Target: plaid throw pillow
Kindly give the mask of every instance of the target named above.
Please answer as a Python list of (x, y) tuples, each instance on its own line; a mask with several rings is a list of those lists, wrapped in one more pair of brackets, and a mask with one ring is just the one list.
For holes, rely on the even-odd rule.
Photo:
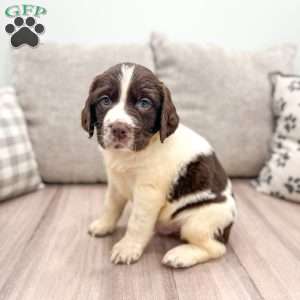
[(26, 193), (37, 189), (41, 184), (41, 179), (39, 175), (37, 165), (27, 131), (25, 120), (22, 111), (17, 102), (13, 88), (1, 88), (0, 91), (0, 200), (6, 199)]

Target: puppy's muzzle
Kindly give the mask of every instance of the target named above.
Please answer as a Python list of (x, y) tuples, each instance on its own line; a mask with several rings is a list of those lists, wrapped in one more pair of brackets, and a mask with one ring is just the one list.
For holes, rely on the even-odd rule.
[(131, 132), (131, 128), (126, 124), (121, 122), (116, 122), (109, 125), (110, 131), (115, 141), (125, 142), (128, 138)]

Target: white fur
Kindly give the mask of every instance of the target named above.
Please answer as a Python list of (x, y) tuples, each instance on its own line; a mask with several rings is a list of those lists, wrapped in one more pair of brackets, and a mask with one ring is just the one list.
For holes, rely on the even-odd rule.
[[(167, 201), (170, 186), (180, 176), (179, 172), (185, 172), (183, 166), (194, 159), (198, 155), (209, 155), (213, 153), (213, 149), (205, 139), (190, 129), (180, 124), (176, 131), (162, 143), (160, 142), (159, 133), (155, 134), (146, 148), (137, 152), (126, 152), (104, 149), (103, 152), (107, 169), (109, 183), (105, 206), (100, 219), (91, 225), (90, 232), (94, 235), (104, 235), (113, 231), (127, 200), (133, 200), (132, 211), (125, 236), (117, 244), (113, 249), (111, 260), (116, 263), (132, 263), (138, 259), (149, 241), (156, 226), (158, 227), (168, 228), (167, 233), (173, 230), (179, 230), (182, 237), (188, 240), (190, 244), (170, 250), (163, 259), (163, 263), (175, 267), (186, 267), (218, 257), (224, 254), (226, 249), (224, 245), (213, 239), (215, 232), (225, 227), (235, 220), (235, 207), (234, 200), (231, 195), (231, 185), (229, 181), (223, 194), (226, 198), (225, 202), (216, 203), (193, 209), (185, 210), (175, 220), (170, 218), (171, 214), (178, 205), (186, 204), (195, 199), (195, 194), (171, 203)], [(203, 196), (213, 196), (210, 191), (201, 191)]]
[(113, 108), (109, 110), (104, 119), (104, 126), (107, 126), (115, 122), (120, 122), (125, 123), (133, 127), (134, 125), (134, 121), (132, 117), (127, 113), (125, 109), (127, 96), (128, 95), (128, 91), (130, 87), (131, 81), (134, 71), (135, 66), (133, 65), (129, 65), (123, 64), (121, 67), (121, 74), (119, 79), (120, 81), (120, 95), (119, 99), (118, 104), (113, 107)]

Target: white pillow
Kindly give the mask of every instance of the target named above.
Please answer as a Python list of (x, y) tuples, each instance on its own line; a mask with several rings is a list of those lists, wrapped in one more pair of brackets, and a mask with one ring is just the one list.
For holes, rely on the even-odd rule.
[(37, 165), (29, 138), (23, 113), (17, 102), (14, 90), (8, 87), (6, 88), (0, 88), (0, 200), (4, 200), (16, 196), (35, 190), (41, 185), (41, 179), (39, 175)]
[(300, 76), (284, 75), (278, 72), (270, 74), (273, 94), (273, 109), (276, 121), (276, 129), (273, 137), (271, 157), (264, 167), (261, 171), (258, 178), (255, 183), (256, 190), (282, 198), (300, 202)]

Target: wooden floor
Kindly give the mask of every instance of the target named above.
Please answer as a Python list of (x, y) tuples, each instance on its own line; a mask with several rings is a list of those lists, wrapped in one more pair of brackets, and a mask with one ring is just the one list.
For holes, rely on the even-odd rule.
[(93, 239), (87, 233), (88, 224), (97, 217), (102, 204), (105, 186), (97, 185), (49, 186), (42, 191), (0, 204), (0, 299), (40, 300), (57, 299), (109, 300), (114, 299), (171, 299), (200, 300), (227, 299), (231, 300), (258, 299), (283, 300), (288, 299), (300, 300), (300, 205), (281, 201), (256, 193), (246, 181), (234, 181), (234, 188), (238, 199), (239, 217), (233, 229), (227, 255), (221, 259), (186, 270), (173, 270), (162, 266), (161, 260), (165, 252), (179, 242), (174, 239), (165, 237), (155, 237), (138, 263), (128, 266), (111, 264), (109, 259), (111, 247), (124, 234), (125, 215), (118, 230), (114, 235), (100, 239)]

